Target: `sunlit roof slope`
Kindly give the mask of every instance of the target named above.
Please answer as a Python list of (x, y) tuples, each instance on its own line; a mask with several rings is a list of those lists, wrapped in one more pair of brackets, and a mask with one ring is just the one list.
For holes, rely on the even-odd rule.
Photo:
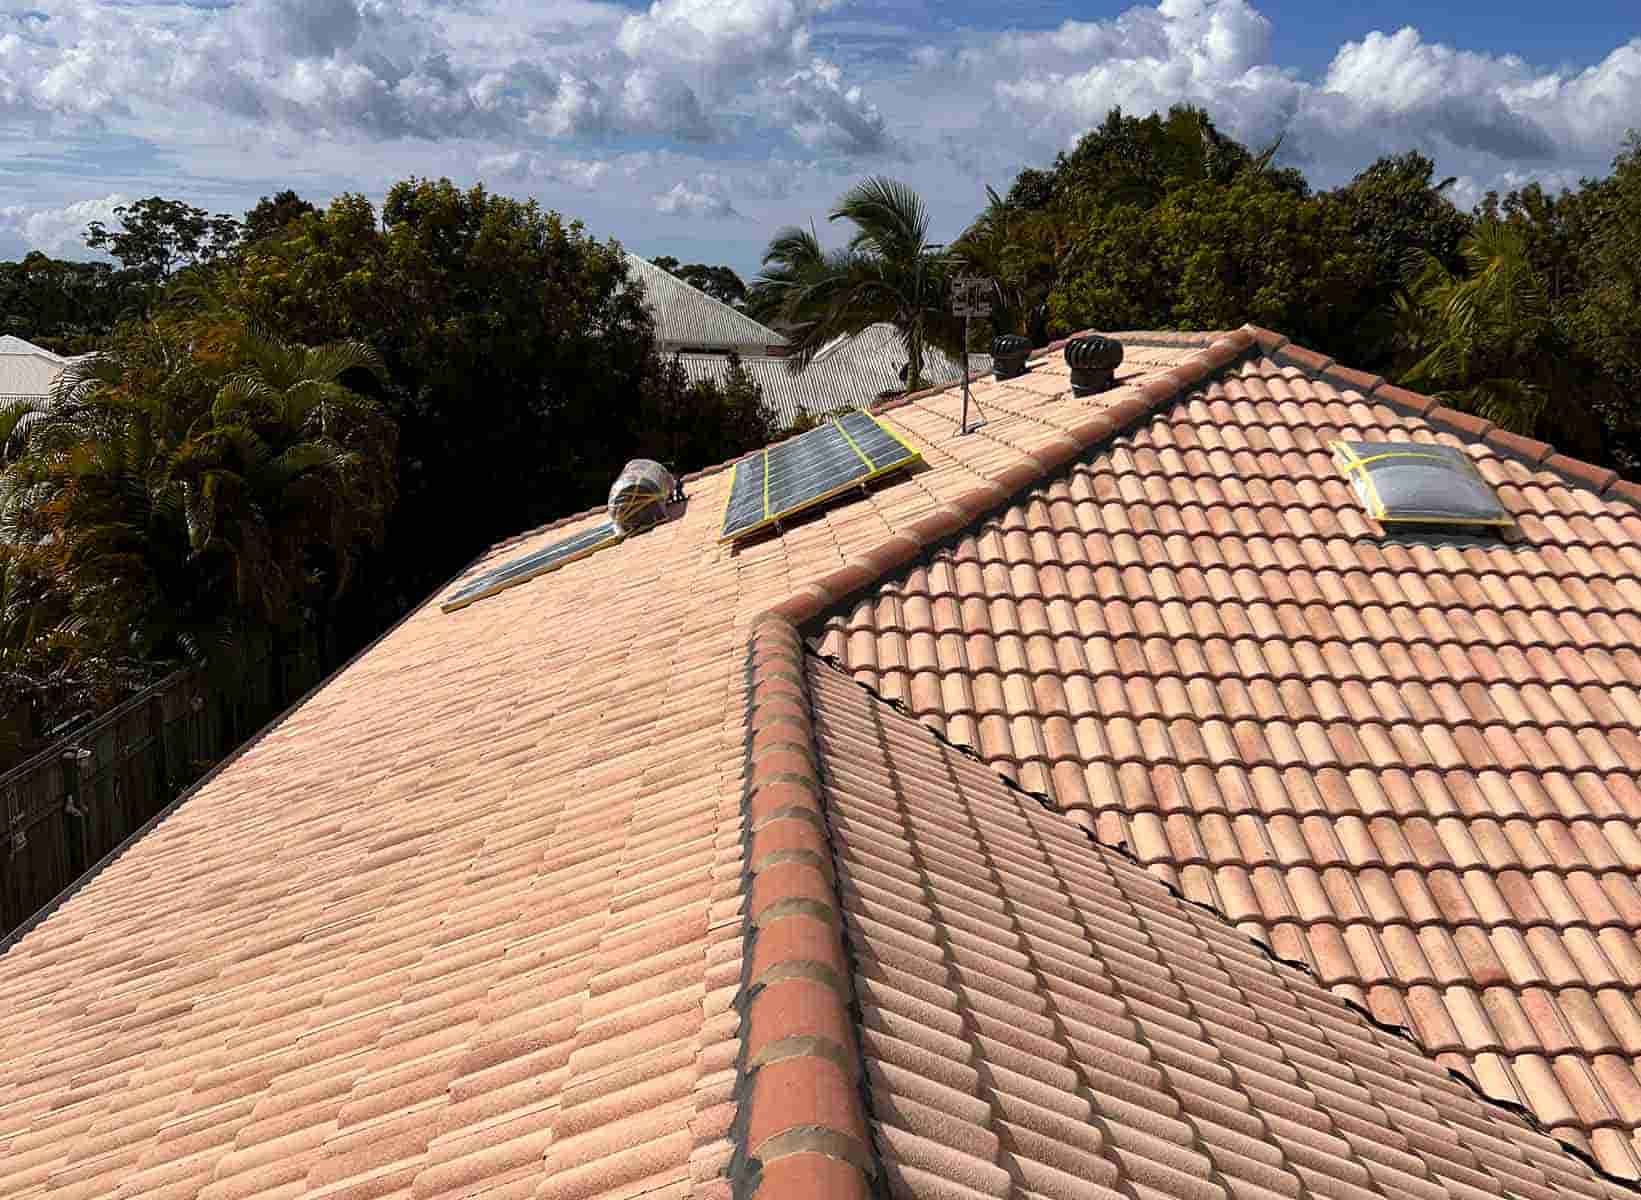
[[(1030, 790), (1045, 794), (1107, 844), (1128, 846), (1144, 864), (1390, 1023), (1411, 1027), (1428, 1050), (1623, 1174), (1637, 1174), (1640, 1119), (1641, 845), (1641, 519), (1634, 486), (1466, 417), (1297, 349), (1248, 357), (1199, 389), (1144, 415), (1069, 471), (1028, 490), (830, 618), (816, 644), (851, 673)], [(1388, 534), (1369, 518), (1327, 449), (1337, 440), (1451, 445), (1469, 455), (1515, 522), (1507, 537)]]
[(664, 352), (706, 348), (723, 351), (734, 350), (744, 354), (762, 354), (786, 341), (782, 335), (642, 258), (629, 253), (626, 257), (632, 276), (643, 285), (647, 304), (655, 319), (657, 343)]

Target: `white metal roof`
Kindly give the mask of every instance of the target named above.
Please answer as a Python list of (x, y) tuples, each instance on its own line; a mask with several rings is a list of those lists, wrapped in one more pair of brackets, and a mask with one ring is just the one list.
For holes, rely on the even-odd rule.
[[(902, 391), (906, 386), (899, 373), (906, 363), (906, 352), (895, 326), (880, 322), (851, 337), (840, 338), (824, 347), (803, 371), (794, 373), (786, 356), (744, 355), (741, 364), (762, 388), (764, 402), (784, 427), (797, 420), (800, 408), (811, 415), (869, 406), (885, 395)], [(684, 353), (677, 357), (691, 379), (722, 382), (728, 370), (727, 354)], [(937, 386), (959, 381), (962, 371), (961, 364), (933, 347), (925, 348), (924, 386)], [(982, 373), (991, 369), (990, 355), (970, 354), (969, 371)]]
[(785, 345), (787, 338), (638, 256), (628, 253), (627, 258), (635, 278), (643, 283), (647, 306), (655, 317), (657, 341), (663, 352), (702, 347), (745, 354), (765, 354), (770, 346)]
[(19, 337), (7, 334), (0, 336), (0, 395), (11, 397), (43, 397), (48, 395), (65, 366), (76, 360), (61, 356)]

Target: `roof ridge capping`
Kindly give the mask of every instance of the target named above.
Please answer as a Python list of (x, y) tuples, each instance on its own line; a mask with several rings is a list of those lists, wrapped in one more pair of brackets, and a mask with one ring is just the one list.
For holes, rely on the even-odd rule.
[[(928, 546), (940, 543), (1001, 506), (1014, 495), (1053, 474), (1086, 451), (1125, 430), (1253, 350), (1257, 344), (1255, 334), (1243, 328), (1218, 337), (1195, 354), (1166, 371), (1104, 393), (1098, 398), (1106, 403), (1065, 432), (1054, 432), (991, 474), (985, 483), (892, 532), (883, 542), (847, 561), (844, 566), (804, 583), (771, 611), (800, 628), (846, 598), (916, 558)], [(1033, 357), (1042, 357), (1064, 347), (1070, 338), (1044, 348)], [(930, 393), (917, 393), (879, 411), (897, 407)]]
[(800, 636), (792, 622), (768, 612), (756, 620), (747, 648), (747, 757), (743, 798), (744, 945), (741, 987), (734, 1004), (742, 1016), (728, 1174), (735, 1200), (765, 1196), (796, 1200), (868, 1200), (882, 1174), (881, 1160), (868, 1129), (864, 1062), (855, 1032), (858, 1026), (831, 840), (828, 834)]
[(1603, 499), (1622, 500), (1641, 508), (1641, 485), (1622, 480), (1616, 471), (1558, 453), (1551, 445), (1501, 429), (1484, 418), (1442, 405), (1438, 399), (1391, 384), (1382, 377), (1340, 365), (1334, 358), (1291, 342), (1285, 335), (1249, 324), (1242, 329), (1253, 336), (1259, 349), (1281, 365), (1296, 367), (1316, 379), (1409, 412), (1458, 435), (1479, 441), (1531, 467), (1547, 469), (1576, 485), (1590, 489)]

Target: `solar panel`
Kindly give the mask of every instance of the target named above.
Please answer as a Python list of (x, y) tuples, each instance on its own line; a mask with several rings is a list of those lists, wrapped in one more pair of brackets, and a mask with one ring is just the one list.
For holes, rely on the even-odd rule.
[(719, 541), (739, 539), (782, 519), (819, 504), (838, 493), (920, 460), (920, 455), (869, 414), (851, 410), (798, 437), (743, 458), (736, 465)]
[(590, 529), (515, 560), (484, 574), (462, 587), (441, 603), (442, 611), (449, 613), (491, 595), (557, 569), (573, 561), (621, 540), (623, 536), (611, 522), (604, 522)]

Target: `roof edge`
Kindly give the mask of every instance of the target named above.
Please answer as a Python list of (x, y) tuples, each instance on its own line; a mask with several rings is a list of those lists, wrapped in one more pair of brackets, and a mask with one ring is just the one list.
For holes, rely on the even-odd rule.
[(859, 1016), (818, 763), (802, 642), (796, 626), (778, 614), (766, 613), (756, 620), (746, 649), (747, 732), (743, 798), (743, 948), (741, 985), (735, 1001), (741, 1020), (727, 1175), (736, 1200), (758, 1197), (815, 1196), (868, 1200), (882, 1176), (882, 1163), (869, 1129), (865, 1066), (857, 1035)]
[(209, 784), (262, 742), (310, 700), (420, 613), (436, 604), (438, 598), (489, 555), (488, 550), (472, 560), (455, 575), (430, 593), (272, 717), (147, 819), (26, 920), (0, 938), (0, 956), (7, 954), (29, 933), (38, 927)]
[[(1055, 432), (994, 472), (985, 483), (893, 533), (881, 543), (849, 560), (843, 567), (805, 582), (772, 610), (799, 628), (919, 555), (924, 548), (943, 541), (1003, 505), (1013, 496), (1059, 471), (1067, 463), (1132, 426), (1248, 353), (1257, 345), (1255, 336), (1245, 329), (1222, 335), (1176, 366), (1136, 384), (1131, 383), (1104, 394), (1111, 402), (1065, 433)], [(890, 411), (925, 394), (919, 393), (873, 411)], [(1067, 339), (1043, 348), (1033, 358), (1053, 353), (1066, 345)]]
[(1641, 485), (1621, 479), (1616, 471), (1559, 453), (1549, 444), (1506, 431), (1486, 419), (1443, 405), (1439, 399), (1394, 385), (1382, 377), (1344, 366), (1325, 354), (1296, 344), (1280, 333), (1249, 324), (1242, 328), (1254, 338), (1260, 350), (1282, 365), (1296, 367), (1316, 379), (1342, 390), (1350, 390), (1416, 416), (1459, 436), (1478, 441), (1533, 468), (1547, 470), (1605, 500), (1621, 500), (1641, 509)]

